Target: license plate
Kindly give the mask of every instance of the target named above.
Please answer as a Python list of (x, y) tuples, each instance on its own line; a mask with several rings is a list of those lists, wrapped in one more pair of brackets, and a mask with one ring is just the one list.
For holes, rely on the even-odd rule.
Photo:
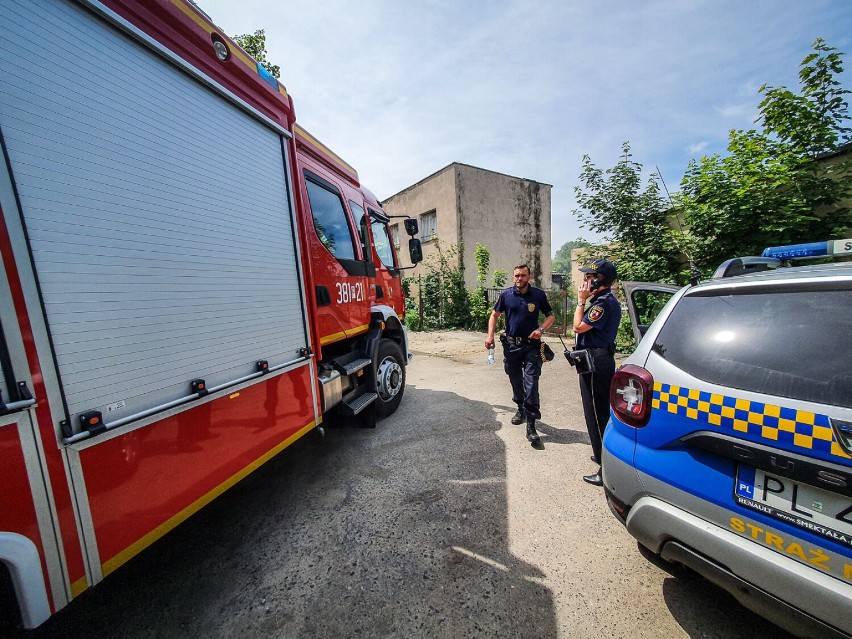
[(735, 491), (735, 500), (740, 504), (816, 534), (821, 535), (852, 548), (852, 499), (823, 489), (782, 477), (749, 466), (739, 465)]

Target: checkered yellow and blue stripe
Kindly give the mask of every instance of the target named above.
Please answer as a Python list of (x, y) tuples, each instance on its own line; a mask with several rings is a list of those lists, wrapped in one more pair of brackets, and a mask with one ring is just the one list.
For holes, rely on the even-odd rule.
[(812, 412), (769, 404), (667, 384), (654, 382), (652, 409), (665, 411), (672, 414), (707, 423), (728, 434), (742, 436), (753, 441), (780, 444), (789, 450), (817, 451), (844, 459), (850, 459), (835, 440), (828, 416)]

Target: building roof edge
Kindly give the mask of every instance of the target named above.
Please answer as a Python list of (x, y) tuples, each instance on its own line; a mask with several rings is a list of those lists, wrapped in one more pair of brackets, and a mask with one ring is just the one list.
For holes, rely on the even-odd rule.
[(465, 167), (497, 175), (508, 177), (516, 180), (520, 180), (534, 183), (553, 188), (553, 185), (528, 178), (523, 178), (500, 172), (487, 169), (462, 162), (454, 161), (417, 182), (382, 200), (382, 206), (386, 202), (393, 198), (403, 194), (415, 188), (432, 179), (438, 175), (454, 167), (459, 166)]

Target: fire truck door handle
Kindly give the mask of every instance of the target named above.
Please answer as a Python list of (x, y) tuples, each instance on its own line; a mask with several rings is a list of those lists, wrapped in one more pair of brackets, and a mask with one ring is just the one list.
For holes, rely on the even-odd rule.
[(2, 391), (0, 391), (0, 414), (6, 414), (26, 409), (37, 404), (25, 382), (18, 382), (17, 386), (20, 399), (17, 401), (5, 403), (2, 397)]
[(21, 401), (34, 401), (33, 395), (28, 388), (26, 382), (22, 381), (17, 383), (18, 389), (19, 394)]

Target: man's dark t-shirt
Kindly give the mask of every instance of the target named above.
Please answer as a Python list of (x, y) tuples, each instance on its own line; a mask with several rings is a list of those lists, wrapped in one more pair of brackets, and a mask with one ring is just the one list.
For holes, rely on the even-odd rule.
[(506, 317), (506, 334), (512, 337), (527, 337), (539, 327), (539, 312), (546, 317), (552, 314), (552, 309), (544, 291), (530, 285), (526, 293), (521, 294), (516, 287), (507, 288), (502, 291), (494, 307), (495, 311), (505, 313)]

